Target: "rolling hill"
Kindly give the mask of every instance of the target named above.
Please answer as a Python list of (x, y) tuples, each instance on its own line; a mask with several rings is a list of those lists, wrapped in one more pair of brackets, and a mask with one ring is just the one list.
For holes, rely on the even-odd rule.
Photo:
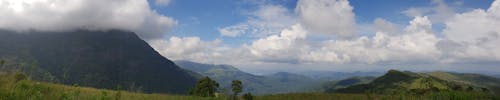
[(336, 90), (336, 89), (343, 88), (355, 85), (364, 84), (370, 83), (372, 81), (377, 77), (368, 76), (364, 76), (366, 77), (353, 77), (341, 80), (335, 81), (331, 81), (323, 83), (322, 88), (323, 88), (325, 92), (332, 92)]
[(497, 94), (500, 94), (500, 79), (497, 78), (484, 75), (468, 73), (461, 73), (447, 72), (437, 71), (435, 72), (428, 72), (424, 74), (426, 74), (435, 77), (439, 79), (455, 82), (460, 83), (467, 84), (480, 87), (485, 87)]
[(133, 91), (138, 91), (158, 93), (176, 93), (174, 94), (184, 93), (195, 84), (196, 80), (193, 73), (180, 68), (171, 61), (162, 56), (136, 35), (135, 33), (131, 32), (117, 30), (101, 31), (93, 31), (81, 30), (65, 32), (36, 32), (32, 31), (22, 32), (15, 32), (0, 30), (0, 58), (7, 62), (2, 66), (2, 70), (17, 70), (25, 73), (33, 79), (37, 80), (60, 83), (71, 85), (88, 86), (97, 88), (112, 89), (121, 88)]
[[(335, 90), (334, 92), (341, 93), (366, 93), (389, 94), (423, 94), (442, 91), (450, 91), (469, 92), (492, 93), (494, 92), (490, 91), (495, 88), (490, 88), (483, 86), (478, 85), (470, 84), (466, 82), (459, 82), (451, 80), (455, 77), (453, 74), (439, 75), (442, 78), (436, 77), (438, 75), (434, 75), (427, 73), (416, 73), (407, 71), (403, 72), (395, 70), (389, 70), (386, 74), (382, 76), (377, 78), (371, 82), (367, 84), (361, 84)], [(491, 80), (487, 79), (490, 81), (495, 81)]]
[(372, 77), (377, 77), (383, 75), (383, 73), (379, 72), (363, 72), (359, 71), (351, 72), (345, 72), (327, 71), (306, 71), (299, 73), (302, 74), (306, 76), (310, 77), (314, 79), (321, 80), (329, 81), (334, 80), (340, 80), (355, 77), (363, 77), (367, 76)]

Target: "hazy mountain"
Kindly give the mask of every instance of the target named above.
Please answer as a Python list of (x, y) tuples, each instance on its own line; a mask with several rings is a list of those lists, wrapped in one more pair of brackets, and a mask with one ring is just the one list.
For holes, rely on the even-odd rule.
[(250, 92), (253, 94), (273, 94), (280, 93), (299, 92), (312, 91), (310, 88), (320, 83), (319, 82), (306, 76), (285, 72), (279, 72), (274, 74), (261, 76), (248, 73), (242, 71), (232, 66), (228, 65), (224, 65), (204, 64), (187, 61), (175, 61), (180, 67), (197, 72), (203, 75), (208, 76), (214, 79), (224, 86), (226, 89), (230, 89), (230, 85), (232, 80), (241, 80), (243, 83), (245, 93), (246, 92)]
[(331, 81), (323, 83), (323, 87), (324, 91), (328, 92), (332, 92), (336, 90), (336, 89), (343, 88), (350, 86), (362, 84), (366, 84), (369, 83), (375, 79), (377, 77), (369, 76), (366, 76), (362, 77), (353, 77), (341, 80), (335, 81)]
[[(411, 93), (417, 94), (421, 94), (433, 91), (453, 91), (486, 92), (491, 92), (492, 88), (471, 84), (464, 80), (459, 80), (465, 82), (452, 81), (450, 77), (456, 77), (455, 75), (447, 74), (447, 76), (443, 75), (434, 75), (426, 73), (415, 73), (407, 71), (403, 72), (395, 70), (389, 70), (386, 74), (382, 76), (377, 78), (371, 82), (367, 84), (363, 84), (351, 86), (346, 88), (341, 88), (334, 91), (334, 92), (347, 93), (364, 93), (368, 92), (373, 93), (388, 94)], [(491, 79), (487, 78), (488, 82), (495, 82), (496, 79)], [(475, 80), (478, 78), (474, 78), (471, 80)], [(435, 77), (437, 76), (442, 78)], [(483, 77), (482, 75), (479, 76)]]
[(500, 78), (500, 75), (493, 75), (493, 77)]
[(359, 71), (353, 72), (344, 72), (326, 71), (306, 71), (299, 73), (315, 79), (322, 80), (330, 81), (331, 80), (339, 80), (353, 77), (366, 76), (379, 76), (383, 75), (383, 73), (377, 72), (363, 72)]
[[(27, 32), (19, 33), (7, 31), (0, 31), (0, 59), (5, 59), (9, 65), (34, 76), (34, 79), (39, 79), (73, 85), (88, 86), (100, 88), (114, 89), (118, 88), (148, 92), (177, 93), (186, 93), (196, 82), (195, 74), (182, 69), (166, 58), (162, 56), (141, 39), (135, 33), (124, 31), (115, 30), (107, 31), (92, 31), (78, 30), (80, 31), (66, 32)], [(36, 77), (47, 76), (44, 78), (38, 78)]]
[(303, 83), (307, 83), (312, 81), (316, 81), (311, 78), (303, 75), (293, 73), (285, 72), (278, 72), (273, 74), (267, 75), (265, 75), (266, 77), (271, 78), (275, 80), (277, 80), (281, 82), (288, 82)]

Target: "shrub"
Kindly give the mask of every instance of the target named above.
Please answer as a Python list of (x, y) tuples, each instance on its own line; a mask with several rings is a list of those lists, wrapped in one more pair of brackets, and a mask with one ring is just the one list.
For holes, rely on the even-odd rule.
[(26, 75), (20, 72), (17, 72), (14, 77), (15, 78), (15, 82), (18, 82), (22, 80), (24, 80), (28, 77)]
[(253, 95), (251, 93), (247, 93), (243, 95), (244, 100), (253, 100)]

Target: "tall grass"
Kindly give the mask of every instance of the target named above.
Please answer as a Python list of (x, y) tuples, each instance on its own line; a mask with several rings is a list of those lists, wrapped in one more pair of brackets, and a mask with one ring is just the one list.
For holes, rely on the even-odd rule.
[(258, 96), (257, 95), (256, 100), (500, 100), (500, 96), (496, 96), (491, 94), (478, 93), (456, 92), (435, 92), (437, 93), (432, 93), (424, 95), (408, 95), (404, 94), (394, 95), (367, 94), (352, 94), (330, 93), (300, 93), (282, 94), (270, 95)]
[(90, 88), (86, 87), (70, 86), (50, 83), (40, 82), (28, 80), (21, 80), (17, 82), (13, 81), (15, 80), (14, 75), (10, 74), (0, 74), (0, 100), (209, 100), (222, 99), (220, 98), (209, 98), (193, 96), (178, 95), (162, 94), (154, 94), (136, 93), (124, 91), (120, 91), (100, 89)]
[[(181, 95), (159, 94), (152, 94), (138, 93), (123, 91), (99, 89), (84, 87), (72, 86), (49, 83), (26, 80), (20, 80), (17, 82), (14, 74), (0, 74), (0, 100), (224, 100), (228, 98), (222, 96), (213, 98)], [(491, 94), (470, 92), (457, 92), (450, 91), (446, 92), (437, 92), (421, 95), (400, 94), (390, 95), (371, 94), (367, 93), (363, 94), (351, 94), (329, 93), (299, 93), (279, 94), (258, 96), (254, 97), (254, 100), (500, 100), (500, 97)]]

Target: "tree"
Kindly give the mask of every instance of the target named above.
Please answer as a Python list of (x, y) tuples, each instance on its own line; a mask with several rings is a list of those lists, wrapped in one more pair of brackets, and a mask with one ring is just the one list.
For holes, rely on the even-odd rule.
[(474, 90), (475, 89), (470, 86), (466, 88), (466, 91), (470, 91), (469, 92)]
[(243, 96), (244, 100), (253, 100), (253, 95), (250, 93), (245, 93)]
[(205, 77), (199, 80), (194, 88), (190, 90), (190, 94), (192, 95), (204, 97), (214, 97), (215, 91), (216, 93), (219, 86), (219, 84), (215, 81), (213, 80), (208, 77)]
[(1, 59), (0, 60), (0, 68), (4, 68), (3, 67), (5, 63), (5, 60)]
[(242, 82), (239, 80), (233, 80), (232, 83), (231, 87), (232, 86), (233, 95), (235, 100), (236, 100), (237, 97), (240, 92), (242, 92)]

